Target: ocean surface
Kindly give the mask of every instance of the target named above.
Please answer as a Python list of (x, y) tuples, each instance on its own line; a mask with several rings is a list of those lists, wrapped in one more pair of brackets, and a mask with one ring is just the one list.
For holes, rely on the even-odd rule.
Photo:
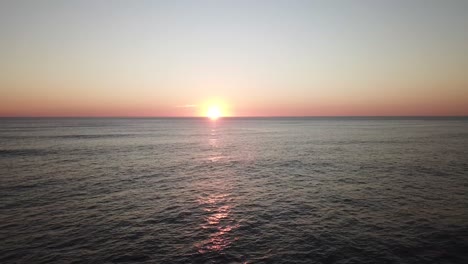
[(0, 119), (0, 263), (468, 263), (468, 118), (225, 118), (214, 121), (202, 118), (152, 119), (89, 119), (83, 118), (61, 119), (10, 119)]

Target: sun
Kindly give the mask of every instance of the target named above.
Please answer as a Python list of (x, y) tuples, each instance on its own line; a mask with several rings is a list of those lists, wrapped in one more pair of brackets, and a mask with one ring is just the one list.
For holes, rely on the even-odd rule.
[(215, 105), (214, 106), (210, 106), (207, 111), (206, 116), (212, 120), (217, 120), (220, 116), (221, 118), (221, 111), (219, 107)]
[(232, 115), (232, 113), (229, 104), (227, 104), (224, 100), (216, 98), (212, 98), (208, 99), (204, 102), (197, 104), (199, 105), (198, 110), (199, 108), (198, 116), (205, 117), (206, 117), (212, 121), (215, 121), (221, 118), (228, 117)]

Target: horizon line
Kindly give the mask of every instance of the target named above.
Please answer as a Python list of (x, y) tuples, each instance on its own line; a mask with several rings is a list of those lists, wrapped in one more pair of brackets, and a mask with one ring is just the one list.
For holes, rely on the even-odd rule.
[[(218, 119), (245, 118), (468, 118), (468, 115), (319, 115), (296, 115), (274, 116), (223, 116)], [(209, 117), (203, 116), (0, 116), (0, 118), (42, 118), (104, 118), (127, 119), (146, 119), (144, 118), (151, 119), (151, 118), (158, 119), (196, 119), (194, 118), (203, 119), (209, 119)]]

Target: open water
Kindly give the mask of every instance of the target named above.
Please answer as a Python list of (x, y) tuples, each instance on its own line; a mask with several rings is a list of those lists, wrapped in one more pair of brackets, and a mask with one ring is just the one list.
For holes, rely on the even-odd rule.
[(214, 121), (199, 118), (155, 119), (44, 119), (10, 118), (0, 120), (0, 263), (468, 263), (468, 118), (225, 118)]

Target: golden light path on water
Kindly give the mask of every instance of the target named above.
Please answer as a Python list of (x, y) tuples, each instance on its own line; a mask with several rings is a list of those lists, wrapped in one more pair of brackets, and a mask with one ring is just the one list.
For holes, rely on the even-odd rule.
[[(233, 217), (232, 212), (234, 205), (233, 197), (228, 184), (222, 179), (214, 179), (205, 185), (206, 191), (206, 196), (200, 197), (198, 201), (200, 207), (204, 212), (203, 221), (200, 227), (209, 233), (208, 237), (195, 245), (199, 254), (204, 254), (220, 252), (229, 247), (237, 238), (230, 237), (232, 232), (240, 226)], [(208, 142), (210, 149), (208, 160), (212, 163), (220, 162), (224, 157), (220, 153), (221, 144), (219, 144), (219, 136), (217, 127), (219, 120), (210, 116), (210, 123), (209, 138)], [(215, 175), (210, 175), (215, 177)]]
[(232, 205), (229, 203), (231, 199), (229, 194), (213, 194), (199, 199), (199, 203), (207, 214), (204, 219), (205, 221), (200, 227), (204, 229), (210, 230), (210, 234), (208, 238), (197, 244), (198, 252), (203, 254), (205, 253), (221, 251), (231, 245), (237, 238), (230, 238), (229, 233), (240, 226), (234, 223), (231, 215)]

